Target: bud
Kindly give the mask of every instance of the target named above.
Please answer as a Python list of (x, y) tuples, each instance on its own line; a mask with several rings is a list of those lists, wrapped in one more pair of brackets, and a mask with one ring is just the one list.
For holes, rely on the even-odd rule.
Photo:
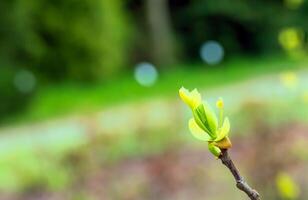
[(221, 154), (221, 152), (220, 148), (216, 147), (213, 143), (209, 142), (208, 144), (208, 148), (211, 153), (216, 157), (218, 158)]
[(224, 107), (224, 103), (222, 99), (220, 98), (216, 103), (216, 107), (220, 109), (223, 109)]
[(202, 102), (201, 100), (201, 96), (197, 89), (192, 90), (194, 91), (188, 92), (190, 91), (183, 87), (179, 90), (179, 95), (184, 102), (192, 109), (194, 109), (199, 106)]
[(216, 114), (205, 100), (203, 103), (201, 96), (197, 89), (192, 90), (191, 92), (183, 87), (179, 90), (179, 94), (184, 103), (188, 105), (192, 109), (193, 118), (189, 120), (189, 129), (193, 136), (198, 139), (204, 141), (208, 141), (208, 147), (209, 151), (217, 157), (221, 154), (221, 149), (226, 149), (231, 148), (232, 144), (228, 137), (230, 130), (230, 123), (228, 118), (223, 116), (224, 101), (220, 98), (216, 103), (216, 105), (219, 110), (219, 121), (217, 118)]
[(220, 148), (221, 149), (228, 149), (232, 147), (232, 144), (229, 138), (227, 137), (223, 137), (225, 138), (219, 141), (220, 142), (215, 142), (214, 144), (215, 146)]

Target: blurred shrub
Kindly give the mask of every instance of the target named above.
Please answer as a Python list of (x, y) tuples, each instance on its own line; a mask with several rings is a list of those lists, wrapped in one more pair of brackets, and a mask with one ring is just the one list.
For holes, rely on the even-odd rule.
[(32, 92), (27, 92), (26, 95), (14, 85), (14, 79), (19, 71), (24, 70), (37, 76), (33, 79), (43, 82), (57, 81), (67, 79), (74, 81), (92, 81), (110, 78), (118, 73), (120, 69), (124, 67), (128, 57), (126, 53), (129, 39), (130, 31), (127, 21), (127, 16), (122, 6), (122, 1), (118, 0), (93, 0), (89, 1), (73, 0), (62, 1), (60, 0), (44, 0), (40, 1), (32, 0), (2, 0), (0, 4), (0, 93), (1, 97), (0, 110), (0, 115), (8, 115), (10, 112), (19, 110), (25, 105), (27, 97), (31, 96)]
[(75, 80), (94, 80), (102, 78), (106, 78), (117, 73), (127, 60), (126, 52), (129, 30), (126, 22), (127, 17), (122, 7), (120, 0), (93, 0), (89, 1), (73, 0), (69, 0), (65, 1), (57, 0), (52, 1), (48, 0), (37, 1), (33, 0), (4, 0), (0, 2), (0, 23), (2, 27), (0, 34), (0, 61), (6, 62), (13, 67), (30, 68), (37, 72), (44, 78), (48, 80), (57, 80), (67, 78)]

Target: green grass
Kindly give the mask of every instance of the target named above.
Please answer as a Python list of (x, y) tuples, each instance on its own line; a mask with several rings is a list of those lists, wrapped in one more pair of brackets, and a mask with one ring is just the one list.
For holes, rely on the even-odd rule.
[(160, 70), (160, 75), (157, 83), (152, 87), (143, 87), (137, 84), (133, 77), (133, 72), (128, 73), (108, 82), (89, 85), (67, 83), (63, 83), (46, 86), (42, 86), (36, 94), (27, 109), (18, 115), (13, 117), (10, 121), (16, 123), (16, 122), (33, 121), (70, 114), (88, 112), (94, 112), (108, 106), (135, 101), (133, 102), (159, 97), (175, 97), (179, 88), (183, 85), (188, 88), (194, 88), (196, 87), (204, 89), (252, 78), (258, 76), (282, 71), (292, 69), (298, 69), (303, 65), (304, 61), (293, 61), (285, 58), (277, 57), (272, 58), (237, 58), (226, 61), (220, 65), (214, 66), (208, 66), (204, 64), (185, 64), (172, 67), (168, 70)]

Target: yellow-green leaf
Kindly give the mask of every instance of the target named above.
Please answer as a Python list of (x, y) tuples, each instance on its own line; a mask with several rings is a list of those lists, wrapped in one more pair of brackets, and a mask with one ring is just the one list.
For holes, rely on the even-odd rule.
[(204, 141), (210, 141), (211, 139), (209, 135), (205, 131), (200, 128), (193, 118), (189, 120), (189, 129), (193, 136), (198, 139)]
[(217, 137), (216, 136), (215, 133), (212, 132), (209, 126), (207, 118), (205, 113), (203, 104), (200, 104), (198, 107), (193, 110), (193, 115), (196, 122), (199, 126), (202, 129), (206, 132), (213, 138)]
[(221, 155), (221, 151), (220, 148), (216, 147), (213, 143), (208, 143), (208, 148), (211, 153), (217, 157), (219, 157)]
[[(203, 102), (205, 103), (203, 105), (204, 109), (207, 119), (210, 130), (211, 131), (214, 133), (215, 133), (218, 127), (218, 122), (217, 117), (215, 113), (211, 108), (207, 102)], [(216, 133), (215, 136), (216, 138)]]
[(192, 109), (196, 108), (196, 107), (202, 103), (201, 96), (197, 89), (192, 90), (194, 91), (188, 92), (190, 91), (183, 87), (179, 90), (179, 95), (184, 102)]
[(219, 141), (223, 139), (227, 136), (228, 136), (228, 134), (230, 130), (230, 123), (228, 118), (227, 116), (224, 120), (224, 122), (221, 128), (219, 128), (219, 130), (217, 132), (217, 139), (216, 137), (215, 141)]

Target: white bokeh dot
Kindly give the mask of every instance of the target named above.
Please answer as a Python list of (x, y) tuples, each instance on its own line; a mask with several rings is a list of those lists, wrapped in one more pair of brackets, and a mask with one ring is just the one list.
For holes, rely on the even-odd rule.
[(14, 81), (14, 85), (18, 91), (19, 90), (22, 93), (30, 93), (35, 87), (36, 83), (36, 79), (34, 75), (31, 71), (25, 70), (20, 70), (15, 74), (14, 78), (13, 83)]
[(211, 65), (219, 64), (222, 60), (224, 56), (224, 51), (223, 47), (219, 42), (212, 40), (206, 42), (201, 46), (200, 51), (200, 55), (203, 61)]
[(134, 76), (137, 82), (141, 85), (147, 87), (149, 87), (155, 84), (158, 76), (158, 74), (157, 70), (154, 65), (150, 64), (152, 63), (143, 62), (136, 65), (134, 73)]

